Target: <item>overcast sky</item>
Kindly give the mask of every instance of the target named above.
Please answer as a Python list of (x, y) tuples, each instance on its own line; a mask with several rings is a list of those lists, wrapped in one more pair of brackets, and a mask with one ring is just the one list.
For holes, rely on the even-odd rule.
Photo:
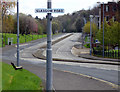
[[(112, 0), (51, 0), (52, 2), (52, 8), (63, 8), (65, 10), (64, 14), (70, 13), (73, 13), (74, 11), (78, 11), (82, 9), (86, 9), (84, 10), (91, 8), (97, 4), (96, 2), (103, 2), (107, 3), (109, 1), (114, 1)], [(38, 16), (40, 18), (42, 18), (46, 16), (46, 14), (39, 13), (35, 13), (35, 8), (46, 8), (47, 6), (47, 0), (19, 0), (20, 4), (20, 12), (27, 14), (31, 14), (33, 17)], [(63, 15), (63, 14), (59, 14), (59, 13), (57, 14), (52, 14), (52, 16), (54, 16)]]

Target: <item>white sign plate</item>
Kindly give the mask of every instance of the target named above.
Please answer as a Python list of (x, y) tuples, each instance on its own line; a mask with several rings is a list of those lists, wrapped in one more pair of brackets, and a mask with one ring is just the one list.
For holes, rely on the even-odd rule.
[(50, 9), (38, 8), (39, 9), (35, 9), (35, 13), (64, 13), (64, 9)]

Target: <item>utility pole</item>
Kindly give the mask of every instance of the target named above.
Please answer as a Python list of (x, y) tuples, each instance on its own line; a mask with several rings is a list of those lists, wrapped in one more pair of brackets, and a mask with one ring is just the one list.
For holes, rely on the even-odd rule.
[(104, 1), (103, 3), (103, 58), (104, 56)]
[[(104, 2), (100, 3), (100, 2), (97, 2), (98, 4), (103, 4), (103, 57), (104, 57)], [(102, 8), (102, 5), (101, 5), (101, 8)], [(101, 10), (102, 11), (102, 9)], [(102, 13), (101, 14), (102, 14)]]
[[(84, 39), (83, 28), (82, 30), (82, 50), (83, 48), (84, 43)], [(84, 21), (84, 25), (85, 27), (86, 21), (85, 16), (83, 19)]]
[[(51, 48), (52, 44), (52, 18), (51, 13), (47, 13), (47, 62), (46, 71), (47, 69), (46, 73), (47, 71), (46, 76), (46, 90), (48, 91), (52, 90), (52, 88), (53, 82), (52, 84), (53, 78), (52, 80), (53, 76), (53, 74), (52, 67), (53, 69), (52, 60), (52, 46)], [(50, 9), (51, 9), (52, 5), (52, 4), (51, 0), (48, 0), (47, 3), (47, 8)]]
[(92, 55), (92, 21), (93, 15), (90, 15), (90, 55)]
[(19, 68), (19, 0), (17, 0), (17, 65)]
[(3, 8), (2, 10), (2, 48), (3, 46)]
[(2, 8), (1, 6), (2, 12), (2, 48), (3, 46), (3, 4), (2, 0), (1, 0)]

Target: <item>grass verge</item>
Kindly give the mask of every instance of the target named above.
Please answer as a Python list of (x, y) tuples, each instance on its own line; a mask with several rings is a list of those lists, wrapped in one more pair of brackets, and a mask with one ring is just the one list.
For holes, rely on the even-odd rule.
[[(28, 42), (34, 40), (40, 39), (40, 38), (48, 36), (46, 34), (44, 35), (33, 35), (29, 34), (27, 35), (23, 35), (19, 34), (19, 43), (23, 43)], [(17, 42), (17, 35), (16, 34), (4, 33), (3, 33), (3, 46), (5, 46), (5, 44), (8, 45), (8, 38), (13, 38), (13, 44), (16, 44)], [(2, 44), (0, 44), (0, 47), (2, 47)], [(1, 43), (2, 43), (2, 39), (0, 42)], [(2, 34), (0, 34), (1, 37), (2, 35)]]
[(40, 90), (42, 92), (43, 87), (42, 86), (42, 82), (40, 78), (34, 74), (24, 69), (22, 70), (15, 70), (12, 68), (13, 67), (7, 64), (2, 62), (2, 90)]

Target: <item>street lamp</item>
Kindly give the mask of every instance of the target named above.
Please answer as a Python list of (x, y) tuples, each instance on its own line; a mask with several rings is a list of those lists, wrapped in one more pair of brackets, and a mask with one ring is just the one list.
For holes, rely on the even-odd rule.
[(99, 4), (103, 4), (103, 58), (104, 56), (104, 2), (100, 3), (101, 2), (96, 2)]
[(3, 22), (3, 15), (4, 17), (3, 12), (3, 5), (4, 3), (2, 1), (2, 0), (1, 1), (2, 7), (1, 6), (2, 12), (2, 48), (4, 43), (3, 40), (3, 25), (4, 27)]
[(17, 0), (17, 65), (19, 68), (19, 0)]
[[(84, 40), (83, 29), (82, 27), (82, 50), (83, 48)], [(84, 23), (84, 27), (86, 23), (86, 21), (85, 16), (83, 19)]]
[[(2, 10), (2, 48), (3, 46), (3, 8)], [(3, 7), (3, 6), (2, 5), (2, 7)]]
[(92, 24), (91, 26), (92, 22), (93, 15), (90, 15), (90, 55), (92, 55)]

